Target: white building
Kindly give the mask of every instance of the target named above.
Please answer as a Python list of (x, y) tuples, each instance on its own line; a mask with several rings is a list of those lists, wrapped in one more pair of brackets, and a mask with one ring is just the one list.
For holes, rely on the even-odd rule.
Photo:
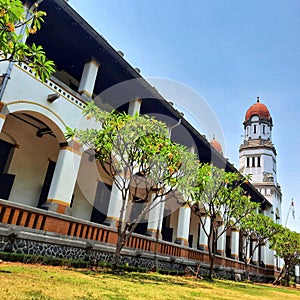
[[(282, 195), (280, 186), (277, 181), (276, 157), (277, 155), (275, 147), (272, 141), (272, 131), (273, 123), (272, 118), (268, 109), (265, 105), (260, 102), (259, 97), (257, 97), (257, 102), (248, 109), (245, 116), (244, 124), (244, 141), (241, 145), (239, 151), (239, 158), (240, 172), (244, 174), (252, 174), (251, 182), (272, 205), (262, 212), (278, 223), (282, 223), (281, 208)], [(264, 253), (261, 255), (266, 255), (266, 265), (274, 265), (274, 253), (266, 248)]]

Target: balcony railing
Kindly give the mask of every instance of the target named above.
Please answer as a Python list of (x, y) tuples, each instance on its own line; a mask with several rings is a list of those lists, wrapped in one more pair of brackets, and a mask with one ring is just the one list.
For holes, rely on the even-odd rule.
[[(85, 101), (81, 98), (80, 94), (79, 94), (57, 79), (53, 76), (52, 76), (43, 83), (56, 93), (57, 93), (64, 98), (73, 103), (77, 106), (83, 109), (85, 106)], [(35, 77), (35, 75), (33, 71), (27, 64), (19, 62), (17, 65), (19, 68), (27, 73), (32, 76)], [(40, 79), (35, 79), (38, 80)]]

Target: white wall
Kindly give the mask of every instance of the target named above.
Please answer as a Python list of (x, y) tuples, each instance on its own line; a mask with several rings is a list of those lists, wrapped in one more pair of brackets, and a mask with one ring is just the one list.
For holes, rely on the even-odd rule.
[(0, 134), (0, 138), (10, 142), (15, 141), (18, 146), (14, 149), (14, 153), (7, 173), (16, 175), (10, 196), (9, 201), (20, 203), (32, 206), (37, 206), (38, 201), (45, 177), (49, 161), (50, 160), (56, 161), (59, 149), (59, 145), (55, 137), (49, 135), (45, 135), (41, 138), (36, 136), (37, 129), (9, 115), (6, 119), (2, 132)]

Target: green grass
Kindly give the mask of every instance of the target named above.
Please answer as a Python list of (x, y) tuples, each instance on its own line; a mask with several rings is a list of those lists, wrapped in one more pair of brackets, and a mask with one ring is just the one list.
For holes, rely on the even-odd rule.
[(76, 270), (60, 267), (32, 265), (28, 265), (17, 263), (2, 263), (0, 266), (0, 277), (1, 299), (20, 300), (26, 299), (37, 300), (48, 300), (61, 299), (84, 300), (113, 299), (117, 300), (162, 299), (230, 299), (274, 299), (278, 300), (283, 299), (300, 300), (300, 290), (280, 287), (274, 287), (256, 284), (241, 283), (219, 280), (212, 282), (191, 278), (163, 275), (156, 273), (126, 273), (123, 275), (116, 275), (106, 272), (97, 272), (86, 270)]

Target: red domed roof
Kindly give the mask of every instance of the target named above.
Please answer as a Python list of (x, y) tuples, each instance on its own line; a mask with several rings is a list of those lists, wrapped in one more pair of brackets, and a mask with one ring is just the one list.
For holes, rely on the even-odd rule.
[(214, 139), (210, 141), (210, 143), (218, 152), (222, 154), (223, 150), (222, 152), (222, 147), (220, 143), (215, 139), (215, 137), (212, 138)]
[(259, 96), (257, 99), (257, 102), (250, 107), (247, 111), (245, 117), (245, 121), (247, 121), (254, 115), (258, 115), (260, 119), (261, 118), (270, 119), (271, 116), (270, 115), (268, 108), (263, 104), (259, 102)]

